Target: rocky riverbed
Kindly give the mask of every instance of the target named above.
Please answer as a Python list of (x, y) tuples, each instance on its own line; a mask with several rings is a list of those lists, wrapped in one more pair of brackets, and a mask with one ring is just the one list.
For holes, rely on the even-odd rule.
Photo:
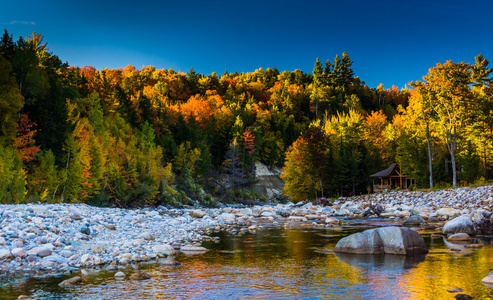
[(347, 218), (365, 218), (378, 217), (400, 219), (404, 220), (413, 215), (418, 215), (428, 221), (445, 222), (458, 216), (465, 216), (475, 221), (490, 217), (493, 203), (492, 186), (474, 188), (461, 188), (432, 192), (394, 192), (337, 199), (333, 204), (294, 203), (246, 207), (201, 208), (173, 209), (164, 207), (136, 209), (99, 208), (80, 204), (48, 204), (0, 205), (0, 277), (15, 274), (22, 276), (65, 274), (76, 272), (84, 268), (105, 268), (116, 271), (119, 267), (134, 263), (156, 261), (160, 258), (171, 257), (179, 251), (186, 253), (199, 253), (208, 250), (200, 246), (201, 241), (212, 239), (209, 235), (212, 231), (227, 230), (234, 234), (242, 234), (248, 231), (254, 231), (267, 223), (282, 224), (286, 227), (299, 226), (333, 227), (337, 229)]

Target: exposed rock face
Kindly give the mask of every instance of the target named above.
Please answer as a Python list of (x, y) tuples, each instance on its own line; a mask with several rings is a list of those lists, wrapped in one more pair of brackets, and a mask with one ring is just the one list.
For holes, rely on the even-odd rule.
[(353, 234), (342, 239), (338, 242), (334, 250), (335, 252), (339, 252), (361, 254), (389, 254), (412, 255), (428, 254), (428, 250), (424, 240), (419, 233), (411, 229), (403, 227), (382, 227), (384, 228), (372, 229), (359, 233)]
[(475, 233), (475, 227), (473, 223), (469, 217), (467, 216), (460, 216), (446, 223), (443, 228), (443, 233), (445, 234), (466, 233), (470, 235), (474, 235)]
[(270, 169), (265, 165), (259, 162), (255, 162), (255, 178), (257, 182), (255, 185), (255, 188), (259, 194), (267, 200), (272, 199), (278, 198), (282, 197), (282, 191), (284, 186), (284, 182), (280, 177), (281, 172), (279, 168)]

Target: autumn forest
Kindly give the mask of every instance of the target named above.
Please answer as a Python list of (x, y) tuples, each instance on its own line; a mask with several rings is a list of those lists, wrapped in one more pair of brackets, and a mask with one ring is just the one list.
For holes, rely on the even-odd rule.
[(104, 206), (127, 207), (145, 205), (212, 205), (250, 200), (261, 200), (253, 188), (256, 161), (282, 168), (285, 198), (277, 200), (313, 200), (319, 197), (346, 196), (369, 192), (371, 182), (369, 175), (384, 169), (395, 162), (416, 180), (418, 188), (454, 186), (466, 183), (483, 183), (493, 179), (493, 86), (487, 59), (480, 54), (468, 62), (439, 62), (405, 88), (368, 87), (352, 70), (353, 62), (347, 53), (315, 61), (313, 70), (280, 71), (274, 68), (258, 69), (250, 73), (199, 74), (192, 69), (187, 73), (147, 66), (139, 70), (130, 64), (126, 68), (98, 70), (92, 67), (73, 67), (51, 52), (40, 33), (16, 40), (5, 29), (0, 45), (0, 203), (53, 202), (73, 202)]

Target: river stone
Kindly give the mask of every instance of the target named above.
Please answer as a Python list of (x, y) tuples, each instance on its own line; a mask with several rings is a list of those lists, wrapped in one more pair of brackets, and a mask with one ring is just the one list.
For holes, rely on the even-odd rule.
[(493, 284), (493, 274), (489, 274), (489, 275), (481, 280), (482, 283), (491, 284)]
[(125, 274), (123, 272), (120, 271), (118, 272), (113, 276), (117, 278), (121, 278), (125, 277)]
[(137, 272), (132, 274), (130, 277), (130, 279), (137, 280), (143, 280), (150, 279), (151, 277), (148, 273), (141, 271), (137, 271)]
[(167, 244), (161, 244), (159, 245), (153, 246), (151, 249), (155, 254), (162, 257), (163, 256), (173, 255), (175, 254), (175, 250), (171, 245)]
[(325, 223), (330, 224), (338, 224), (340, 222), (339, 219), (332, 217), (328, 217), (327, 219), (326, 217)]
[(397, 210), (394, 212), (394, 216), (398, 218), (409, 218), (411, 216), (411, 212), (408, 210), (403, 210), (401, 211)]
[(35, 247), (28, 251), (27, 252), (28, 255), (35, 255), (41, 257), (43, 257), (51, 255), (52, 251), (50, 248), (46, 247)]
[(155, 239), (153, 235), (148, 232), (144, 232), (137, 235), (136, 239), (153, 240)]
[(217, 217), (217, 220), (226, 223), (234, 223), (235, 219), (235, 215), (230, 213), (223, 213)]
[(460, 213), (460, 211), (456, 209), (452, 208), (441, 208), (437, 210), (437, 214), (440, 216), (445, 217), (452, 218), (459, 215)]
[(80, 260), (82, 264), (91, 263), (93, 260), (94, 262), (94, 256), (90, 254), (84, 254), (83, 256), (82, 254), (81, 260)]
[(6, 242), (4, 238), (0, 236), (0, 246), (2, 246), (6, 245)]
[(458, 233), (456, 234), (450, 235), (447, 239), (447, 240), (452, 241), (469, 241), (473, 239), (466, 233)]
[(466, 216), (460, 216), (446, 223), (445, 224), (443, 228), (443, 234), (445, 234), (466, 233), (470, 235), (474, 235), (475, 234), (475, 230), (474, 225), (470, 218)]
[(305, 218), (308, 220), (319, 220), (320, 218), (320, 216), (315, 214), (308, 214), (304, 216), (306, 217)]
[(205, 252), (209, 250), (201, 246), (190, 245), (189, 243), (189, 245), (185, 245), (180, 248), (180, 251), (185, 252)]
[(33, 212), (39, 213), (43, 213), (46, 212), (47, 208), (44, 206), (38, 205), (40, 206), (33, 206), (32, 208)]
[(363, 232), (350, 235), (340, 240), (335, 247), (334, 252), (340, 252), (362, 254), (389, 254), (412, 255), (427, 254), (428, 250), (423, 238), (419, 233), (414, 230), (404, 227), (393, 227), (385, 227), (367, 230)]
[(335, 215), (338, 216), (346, 216), (350, 214), (348, 213), (350, 213), (348, 209), (341, 209), (337, 211), (333, 214)]
[(203, 218), (206, 214), (207, 213), (201, 210), (195, 209), (197, 210), (193, 210), (192, 215), (192, 217), (197, 218)]
[(9, 249), (0, 249), (0, 260), (4, 260), (12, 258), (12, 255)]
[(11, 250), (12, 255), (17, 258), (17, 257), (22, 258), (27, 257), (27, 252), (22, 248), (15, 248)]
[(88, 235), (90, 235), (91, 232), (89, 228), (85, 226), (81, 228), (80, 231), (82, 233)]
[(116, 230), (116, 227), (114, 225), (110, 224), (106, 224), (104, 225), (107, 229), (112, 230)]
[(340, 252), (360, 254), (384, 254), (383, 242), (375, 228), (373, 229), (357, 233), (351, 235), (343, 238), (337, 243), (334, 249), (334, 252)]
[(420, 225), (427, 222), (421, 216), (417, 215), (413, 215), (411, 216), (403, 222), (403, 225), (406, 226), (413, 226)]
[(78, 276), (76, 276), (69, 279), (63, 281), (59, 283), (59, 286), (63, 287), (70, 286), (77, 283), (82, 282), (82, 278)]

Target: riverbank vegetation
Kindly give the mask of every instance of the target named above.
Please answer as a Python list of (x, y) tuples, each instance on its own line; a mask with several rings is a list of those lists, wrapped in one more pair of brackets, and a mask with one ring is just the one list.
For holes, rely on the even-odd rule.
[(350, 56), (346, 52), (322, 63), (318, 58), (312, 71), (280, 71), (274, 68), (259, 69), (249, 73), (199, 74), (192, 69), (187, 73), (149, 66), (138, 69), (130, 65), (124, 68), (98, 70), (92, 67), (75, 67), (63, 62), (49, 50), (41, 35), (35, 34), (16, 40), (5, 30), (0, 43), (0, 203), (45, 202), (81, 202), (99, 205), (131, 206), (145, 204), (194, 204), (213, 205), (217, 201), (234, 201), (256, 197), (252, 189), (256, 162), (282, 167), (286, 195), (296, 200), (313, 199), (318, 197), (366, 193), (370, 184), (368, 176), (396, 162), (417, 180), (419, 186), (480, 182), (493, 179), (493, 115), (492, 88), (488, 61), (479, 54), (472, 63), (446, 61), (431, 68), (426, 76), (404, 88), (369, 87), (353, 72)]

